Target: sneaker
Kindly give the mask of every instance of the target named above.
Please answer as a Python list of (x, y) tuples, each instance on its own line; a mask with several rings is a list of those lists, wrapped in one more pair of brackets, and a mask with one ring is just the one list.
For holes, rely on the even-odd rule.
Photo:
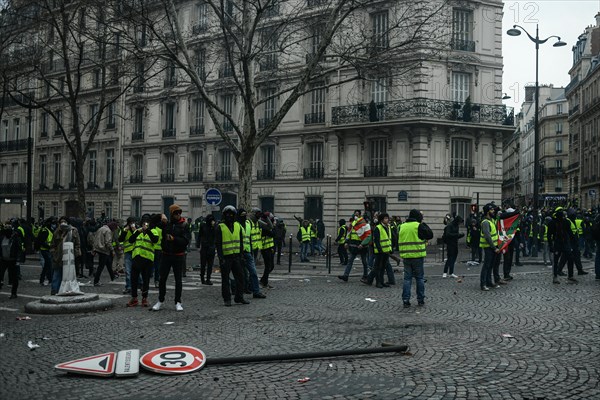
[(101, 283), (94, 283), (94, 285), (93, 283), (94, 287), (100, 287), (104, 285)]
[(161, 309), (162, 303), (163, 302), (158, 301), (157, 302), (151, 309), (153, 311), (159, 311)]
[(500, 279), (495, 283), (498, 285), (505, 285), (508, 283), (505, 280), (501, 279)]
[(348, 282), (348, 277), (344, 275), (340, 275), (339, 274), (338, 279), (345, 281), (343, 282)]
[(233, 300), (236, 302), (234, 303), (242, 304), (247, 305), (245, 304), (250, 304), (250, 302), (242, 298), (242, 299)]
[(125, 289), (123, 292), (123, 294), (131, 294), (131, 289)]
[(587, 275), (588, 273), (587, 271), (581, 270), (582, 271), (578, 271), (578, 275)]
[(510, 275), (505, 277), (504, 278), (505, 281), (510, 281), (514, 279), (514, 277)]
[(262, 299), (266, 298), (266, 295), (263, 294), (259, 292), (260, 293), (257, 293), (253, 294), (253, 298), (258, 298)]
[(577, 284), (578, 282), (575, 278), (571, 277), (570, 276), (567, 280), (569, 284), (570, 283)]
[(183, 308), (181, 303), (179, 302), (177, 302), (175, 306), (176, 311), (183, 311)]
[(496, 284), (494, 285), (493, 283), (491, 287), (490, 285), (490, 287), (495, 289), (500, 288), (500, 285)]
[(369, 285), (369, 286), (372, 285), (372, 282), (369, 282), (368, 279), (363, 277), (363, 278), (360, 279), (360, 282), (364, 284)]
[(148, 299), (144, 297), (142, 300), (141, 306), (142, 305), (143, 307), (147, 307), (149, 306)]
[(453, 273), (453, 274), (450, 275), (451, 278), (459, 278), (459, 276)]
[(443, 273), (442, 278), (447, 278), (448, 274), (447, 276), (447, 273)]
[(553, 284), (560, 284), (560, 282), (558, 278), (556, 277), (554, 277), (553, 280)]
[(480, 288), (482, 289), (480, 290), (485, 291), (489, 291), (490, 289), (486, 286), (484, 286)]
[(409, 308), (411, 305), (412, 304), (408, 301), (404, 301), (403, 303), (403, 307), (405, 308)]
[(128, 302), (126, 306), (129, 307), (134, 307), (138, 305), (139, 304), (138, 301), (137, 297), (132, 297), (129, 302)]

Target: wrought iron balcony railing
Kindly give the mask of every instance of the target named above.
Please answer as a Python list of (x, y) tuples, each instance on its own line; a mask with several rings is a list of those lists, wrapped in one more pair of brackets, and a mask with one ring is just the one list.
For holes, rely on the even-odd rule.
[(46, 184), (46, 182), (42, 183), (40, 183), (38, 189), (38, 190), (42, 191), (45, 190), (49, 190), (49, 188)]
[(205, 129), (204, 125), (201, 125), (197, 126), (190, 126), (190, 136), (197, 136), (202, 135), (205, 133)]
[(59, 183), (54, 182), (52, 186), (52, 190), (60, 190), (65, 188)]
[(106, 126), (107, 131), (108, 130), (115, 129), (116, 127), (116, 123), (114, 122), (108, 122)]
[(465, 107), (465, 103), (424, 98), (413, 98), (415, 99), (398, 100), (379, 103), (360, 104), (332, 107), (332, 125), (360, 124), (381, 121), (393, 121), (411, 118), (432, 118), (453, 121), (458, 121), (474, 123), (483, 123), (514, 126), (514, 108), (503, 105), (492, 105), (471, 103), (469, 107)]
[(257, 180), (274, 180), (275, 178), (275, 169), (273, 168), (269, 168), (265, 169), (259, 170), (257, 172)]
[(135, 132), (133, 133), (132, 134), (132, 142), (139, 141), (143, 141), (144, 139), (144, 132)]
[(21, 139), (17, 140), (10, 140), (2, 142), (0, 142), (0, 152), (13, 151), (18, 151), (27, 150), (27, 145), (28, 139)]
[(77, 186), (76, 182), (69, 182), (68, 188), (71, 190), (73, 190), (77, 188)]
[(475, 41), (471, 40), (452, 39), (450, 43), (451, 48), (454, 50), (473, 52), (475, 52)]
[(27, 184), (25, 183), (4, 183), (0, 184), (0, 195), (9, 194), (25, 194), (27, 191)]
[(160, 178), (161, 183), (170, 183), (175, 182), (175, 174), (173, 173), (168, 173), (166, 174), (161, 174), (161, 180)]
[(258, 125), (259, 129), (261, 129), (267, 126), (271, 120), (273, 118), (269, 117), (265, 117), (258, 120)]
[(225, 171), (217, 171), (216, 174), (215, 179), (218, 181), (228, 181), (232, 180), (232, 172), (230, 171)]
[(142, 93), (146, 90), (145, 89), (144, 85), (137, 85), (133, 86), (133, 92), (136, 93)]
[(233, 125), (230, 121), (226, 120), (224, 121), (223, 122), (223, 131), (226, 132), (233, 132)]
[(162, 137), (163, 139), (168, 138), (175, 138), (176, 134), (176, 129), (174, 128), (167, 128), (162, 130)]
[(134, 173), (136, 174), (130, 175), (130, 183), (134, 184), (135, 183), (143, 183), (143, 174), (139, 173)]
[(325, 123), (325, 112), (316, 112), (318, 113), (313, 113), (305, 114), (305, 125), (317, 124), (321, 124)]
[(563, 168), (553, 167), (555, 168), (547, 168), (545, 171), (544, 175), (549, 177), (552, 176), (561, 176), (565, 173), (564, 172)]
[(203, 33), (207, 31), (208, 29), (208, 24), (204, 22), (198, 22), (192, 26), (192, 33), (195, 35)]
[(378, 166), (365, 166), (364, 169), (364, 177), (386, 177), (388, 174), (388, 166), (386, 165), (382, 165)]
[(306, 179), (322, 179), (324, 176), (324, 168), (322, 167), (311, 167), (309, 168), (304, 168), (303, 171), (303, 178)]
[(164, 88), (171, 88), (177, 86), (177, 79), (175, 78), (166, 78), (163, 85)]
[(194, 173), (189, 173), (188, 176), (188, 182), (202, 182), (203, 180), (203, 173), (201, 172), (198, 172)]
[(266, 58), (260, 62), (260, 70), (263, 71), (272, 71), (277, 69), (278, 67), (278, 59), (276, 56), (272, 55)]
[(475, 168), (472, 166), (450, 166), (450, 177), (461, 178), (474, 178), (475, 176)]
[(105, 190), (109, 190), (114, 188), (114, 182), (112, 181), (105, 181), (104, 184), (104, 188)]

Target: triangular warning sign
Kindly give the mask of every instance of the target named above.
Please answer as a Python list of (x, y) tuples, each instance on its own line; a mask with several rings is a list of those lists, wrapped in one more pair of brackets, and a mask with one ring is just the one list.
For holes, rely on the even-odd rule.
[(54, 367), (57, 369), (66, 372), (108, 377), (113, 375), (115, 371), (116, 357), (116, 352), (111, 352), (80, 359), (74, 360), (59, 364)]

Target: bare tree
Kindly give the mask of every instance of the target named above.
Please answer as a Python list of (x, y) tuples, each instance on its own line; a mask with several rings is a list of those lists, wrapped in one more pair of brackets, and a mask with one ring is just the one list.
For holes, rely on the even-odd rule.
[[(148, 2), (126, 2), (131, 8), (129, 27), (143, 28), (148, 31), (152, 42), (144, 49), (139, 49), (176, 65), (189, 80), (205, 103), (207, 111), (218, 133), (233, 152), (238, 165), (239, 187), (239, 205), (251, 205), (253, 158), (260, 145), (272, 134), (295, 103), (306, 93), (354, 81), (386, 79), (399, 83), (441, 48), (440, 44), (448, 34), (439, 26), (448, 24), (443, 13), (445, 1), (398, 1), (388, 2), (368, 0), (202, 0), (197, 5), (191, 26), (182, 23), (181, 2), (169, 0), (156, 0)], [(241, 103), (238, 115), (234, 113), (219, 98), (218, 93), (233, 93)], [(258, 111), (266, 105), (274, 109), (272, 115), (262, 120), (258, 118)], [(378, 19), (378, 12), (385, 13), (385, 18)], [(380, 7), (387, 2), (388, 8)]]
[(77, 0), (45, 0), (33, 2), (23, 2), (22, 6), (14, 10), (14, 17), (26, 21), (22, 34), (25, 38), (19, 51), (20, 58), (13, 57), (9, 62), (7, 73), (9, 85), (7, 89), (11, 98), (23, 107), (37, 109), (54, 121), (74, 161), (79, 214), (82, 218), (85, 214), (86, 196), (85, 190), (84, 164), (99, 131), (108, 123), (112, 123), (120, 116), (116, 114), (115, 104), (131, 87), (135, 81), (130, 60), (135, 57), (131, 52), (126, 59), (122, 53), (119, 31), (121, 16), (108, 6), (108, 1)]

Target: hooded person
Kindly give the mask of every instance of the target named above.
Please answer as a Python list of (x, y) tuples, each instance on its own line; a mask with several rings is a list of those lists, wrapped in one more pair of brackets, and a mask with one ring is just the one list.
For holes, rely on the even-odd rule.
[(1, 247), (0, 260), (0, 290), (2, 287), (5, 274), (8, 270), (9, 282), (12, 282), (10, 299), (14, 299), (17, 298), (17, 292), (19, 281), (18, 275), (17, 260), (21, 257), (22, 245), (21, 235), (14, 229), (10, 223), (2, 225), (0, 223), (0, 243)]
[(211, 277), (213, 269), (215, 254), (215, 234), (216, 222), (214, 217), (212, 214), (208, 214), (204, 220), (200, 225), (198, 235), (198, 241), (197, 245), (200, 249), (201, 283), (207, 285), (214, 285), (211, 281)]
[(191, 233), (186, 219), (182, 217), (182, 210), (179, 205), (174, 204), (169, 207), (169, 218), (163, 227), (161, 243), (162, 253), (162, 257), (159, 275), (160, 275), (159, 286), (159, 299), (152, 309), (154, 311), (160, 310), (165, 299), (167, 278), (172, 268), (175, 281), (175, 309), (178, 311), (183, 311), (183, 307), (181, 302), (182, 288), (182, 277), (185, 266), (185, 262), (186, 250), (191, 240)]
[(454, 274), (455, 263), (458, 255), (458, 240), (464, 236), (464, 234), (459, 232), (459, 229), (464, 219), (459, 215), (449, 221), (444, 229), (444, 236), (443, 234), (444, 241), (447, 247), (447, 259), (444, 268), (442, 277), (446, 278), (448, 275), (453, 278), (458, 278), (458, 276)]

